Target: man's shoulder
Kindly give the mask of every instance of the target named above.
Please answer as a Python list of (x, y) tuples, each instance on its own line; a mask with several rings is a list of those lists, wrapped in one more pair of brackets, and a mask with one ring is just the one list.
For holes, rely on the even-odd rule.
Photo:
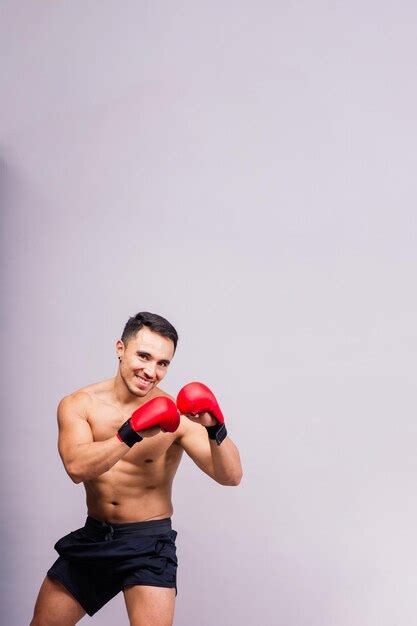
[(101, 391), (105, 391), (111, 383), (112, 379), (90, 384), (80, 388), (70, 393), (62, 398), (58, 406), (81, 406), (90, 405), (93, 403), (95, 395)]
[(170, 399), (175, 403), (176, 399), (170, 394), (165, 391), (159, 387), (156, 387), (152, 392), (152, 398), (148, 398), (151, 399), (158, 397), (166, 397)]
[(63, 415), (70, 411), (73, 411), (79, 413), (84, 413), (92, 403), (92, 399), (90, 395), (86, 392), (82, 390), (78, 390), (74, 392), (63, 397), (60, 401), (58, 405), (58, 416)]

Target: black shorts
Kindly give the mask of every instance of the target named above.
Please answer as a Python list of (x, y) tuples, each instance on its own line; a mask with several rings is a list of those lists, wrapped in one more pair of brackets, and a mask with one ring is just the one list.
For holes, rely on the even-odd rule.
[(171, 527), (171, 519), (119, 524), (110, 524), (87, 517), (85, 526), (61, 538), (54, 547), (60, 556), (46, 574), (63, 584), (91, 617), (95, 613), (124, 588), (130, 585), (147, 585), (177, 589), (176, 582), (177, 561), (175, 541), (177, 534)]

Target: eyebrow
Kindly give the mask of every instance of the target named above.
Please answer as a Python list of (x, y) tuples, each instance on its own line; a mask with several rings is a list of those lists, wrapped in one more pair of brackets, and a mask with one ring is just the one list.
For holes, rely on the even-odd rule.
[[(137, 354), (140, 355), (144, 355), (152, 358), (152, 355), (148, 352), (141, 350), (137, 350)], [(168, 364), (170, 364), (171, 361), (168, 359), (160, 359), (159, 362), (164, 362)]]

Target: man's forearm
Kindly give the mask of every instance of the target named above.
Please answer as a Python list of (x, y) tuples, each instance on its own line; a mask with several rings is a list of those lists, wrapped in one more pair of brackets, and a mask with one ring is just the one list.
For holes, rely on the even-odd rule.
[(240, 482), (243, 474), (242, 469), (239, 452), (236, 446), (231, 439), (227, 436), (219, 446), (215, 440), (210, 439), (210, 444), (213, 466), (215, 474), (215, 480), (223, 485), (234, 486), (238, 485)]
[(107, 471), (130, 450), (129, 446), (121, 442), (116, 436), (113, 436), (105, 441), (80, 444), (73, 451), (73, 458), (65, 464), (66, 471), (75, 483), (79, 483), (96, 478)]

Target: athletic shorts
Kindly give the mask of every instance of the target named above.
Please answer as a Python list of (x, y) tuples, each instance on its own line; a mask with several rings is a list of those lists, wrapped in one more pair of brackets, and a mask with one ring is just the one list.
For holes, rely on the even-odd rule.
[(93, 615), (124, 588), (131, 585), (147, 585), (177, 589), (176, 581), (177, 563), (175, 540), (178, 532), (172, 530), (170, 518), (142, 522), (115, 524), (100, 521), (88, 516), (85, 526), (61, 538), (54, 547), (60, 556), (46, 574), (50, 577), (57, 580), (71, 593), (89, 616)]

